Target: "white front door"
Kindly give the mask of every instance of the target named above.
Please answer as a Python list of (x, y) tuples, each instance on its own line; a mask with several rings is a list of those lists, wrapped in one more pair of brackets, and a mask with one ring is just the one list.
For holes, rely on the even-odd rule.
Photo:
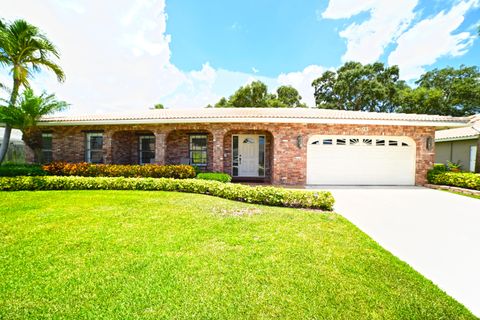
[(238, 176), (245, 177), (255, 177), (259, 175), (259, 135), (238, 135)]
[(477, 146), (471, 146), (470, 149), (470, 162), (469, 169), (471, 172), (475, 172), (475, 168), (477, 152)]

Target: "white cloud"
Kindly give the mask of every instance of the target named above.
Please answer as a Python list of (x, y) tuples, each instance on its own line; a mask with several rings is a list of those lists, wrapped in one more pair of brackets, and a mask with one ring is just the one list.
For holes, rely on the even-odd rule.
[[(64, 70), (67, 78), (65, 83), (59, 84), (51, 73), (39, 73), (31, 84), (36, 91), (45, 90), (56, 93), (57, 97), (71, 103), (68, 114), (81, 114), (144, 110), (157, 103), (161, 103), (170, 108), (183, 108), (202, 107), (216, 102), (223, 96), (229, 96), (239, 87), (254, 80), (264, 81), (272, 91), (282, 84), (290, 84), (298, 88), (305, 100), (313, 105), (313, 92), (310, 85), (314, 77), (320, 74), (323, 69), (317, 66), (311, 66), (298, 73), (281, 74), (278, 78), (260, 76), (254, 73), (245, 73), (220, 69), (216, 69), (206, 62), (198, 70), (184, 71), (179, 69), (171, 62), (170, 37), (166, 32), (167, 17), (164, 0), (127, 0), (107, 1), (87, 0), (80, 2), (72, 0), (16, 0), (1, 4), (3, 17), (9, 20), (22, 18), (41, 28), (58, 47), (61, 53), (60, 63)], [(0, 80), (10, 87), (10, 80), (7, 70), (0, 70)]]
[(442, 11), (435, 16), (421, 21), (414, 26), (399, 37), (397, 41), (398, 45), (394, 51), (388, 56), (388, 63), (392, 65), (396, 64), (400, 67), (402, 79), (413, 79), (424, 73), (424, 66), (430, 65), (436, 62), (439, 57), (446, 56), (460, 56), (466, 53), (467, 49), (471, 46), (474, 40), (474, 36), (468, 32), (452, 33), (463, 23), (466, 12), (474, 6), (478, 4), (478, 1), (461, 1), (452, 7), (448, 12)]
[(352, 0), (330, 0), (327, 8), (322, 14), (322, 18), (335, 19), (346, 19), (367, 11), (370, 13), (369, 19), (359, 24), (353, 23), (339, 33), (339, 35), (347, 40), (347, 49), (345, 53), (342, 57), (342, 61), (358, 61), (364, 63), (370, 63), (379, 59), (383, 53), (386, 47), (405, 31), (415, 16), (414, 10), (419, 0), (368, 0), (364, 1)]
[(293, 72), (279, 75), (278, 80), (279, 85), (290, 85), (294, 87), (298, 90), (304, 101), (307, 105), (311, 107), (315, 106), (314, 95), (313, 97), (314, 90), (311, 84), (316, 79), (321, 76), (324, 71), (327, 71), (324, 67), (316, 65), (310, 65), (303, 70), (299, 72)]

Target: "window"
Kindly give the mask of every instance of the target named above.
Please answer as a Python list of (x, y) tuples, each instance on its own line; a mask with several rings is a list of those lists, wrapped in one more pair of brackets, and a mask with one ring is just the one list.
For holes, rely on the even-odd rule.
[(207, 134), (196, 134), (194, 135), (190, 135), (190, 164), (196, 166), (207, 166)]
[(103, 133), (87, 133), (86, 136), (86, 157), (85, 155), (86, 162), (93, 163), (103, 163)]
[(232, 153), (233, 151), (232, 160), (232, 175), (236, 177), (237, 175), (238, 177), (238, 167), (239, 163), (238, 150), (238, 136), (233, 136), (232, 139)]
[(52, 143), (52, 134), (50, 133), (42, 133), (42, 157), (41, 162), (44, 163), (48, 163), (52, 162), (53, 158)]
[(151, 135), (148, 135), (144, 136), (140, 136), (139, 139), (139, 163), (142, 164), (147, 164), (154, 163), (155, 159), (155, 136)]
[(323, 145), (332, 145), (333, 143), (333, 139), (323, 139)]
[(259, 160), (258, 175), (262, 177), (265, 176), (265, 136), (259, 136)]

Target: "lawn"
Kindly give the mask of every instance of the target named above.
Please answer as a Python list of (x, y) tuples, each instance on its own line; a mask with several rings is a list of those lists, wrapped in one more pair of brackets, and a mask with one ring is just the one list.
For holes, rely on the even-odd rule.
[(159, 319), (263, 319), (267, 318), (318, 319), (475, 319), (470, 312), (403, 262), (391, 255), (341, 216), (333, 213), (252, 205), (201, 195), (166, 192), (126, 191), (47, 191), (43, 192), (0, 192), (0, 319), (51, 318), (130, 319), (136, 318)]
[(459, 195), (473, 198), (478, 199), (480, 199), (480, 195), (473, 195), (460, 192), (457, 192), (449, 190), (441, 190), (444, 191)]

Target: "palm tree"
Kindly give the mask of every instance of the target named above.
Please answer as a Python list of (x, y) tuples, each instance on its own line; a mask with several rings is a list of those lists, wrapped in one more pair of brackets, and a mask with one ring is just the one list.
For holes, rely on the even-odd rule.
[[(16, 102), (19, 92), (21, 86), (29, 88), (29, 79), (43, 68), (54, 72), (57, 77), (58, 81), (63, 82), (65, 78), (64, 73), (60, 66), (53, 61), (52, 56), (59, 59), (59, 54), (56, 48), (38, 28), (21, 19), (8, 23), (0, 22), (0, 66), (9, 68), (13, 79), (13, 84), (10, 97), (7, 108), (16, 108)], [(7, 151), (12, 127), (10, 123), (6, 122), (3, 140), (0, 149), (0, 163), (2, 163)]]
[(28, 88), (22, 92), (22, 94), (18, 102), (18, 106), (13, 108), (5, 106), (0, 108), (0, 121), (10, 124), (13, 128), (21, 130), (23, 134), (22, 138), (26, 145), (30, 147), (34, 152), (36, 162), (42, 163), (42, 133), (40, 129), (37, 125), (38, 120), (43, 116), (51, 114), (55, 112), (64, 110), (69, 106), (66, 102), (57, 100), (54, 94), (47, 95), (45, 92), (39, 96), (35, 95), (32, 89)]

